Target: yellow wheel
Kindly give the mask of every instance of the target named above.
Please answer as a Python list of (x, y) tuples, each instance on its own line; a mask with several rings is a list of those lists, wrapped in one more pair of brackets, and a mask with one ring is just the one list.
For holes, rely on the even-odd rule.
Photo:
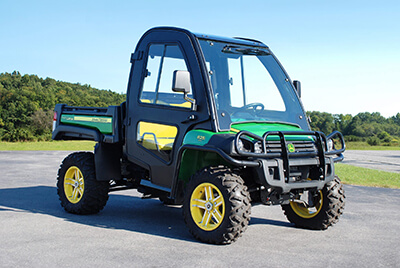
[(220, 226), (224, 217), (225, 213), (225, 204), (224, 199), (220, 190), (214, 185), (210, 183), (203, 183), (198, 185), (192, 193), (190, 200), (190, 209), (193, 219), (197, 226), (203, 230), (208, 231), (214, 230)]
[(186, 225), (194, 237), (201, 241), (214, 244), (228, 244), (237, 240), (246, 229), (250, 220), (251, 207), (250, 200), (250, 196), (242, 178), (227, 167), (219, 166), (205, 168), (195, 173), (191, 178), (186, 187), (183, 205), (183, 214)]
[(94, 157), (93, 153), (87, 152), (78, 152), (68, 155), (63, 161), (58, 172), (57, 185), (57, 192), (63, 208), (68, 212), (76, 214), (91, 214), (99, 212), (105, 205), (108, 199), (109, 183), (108, 181), (97, 181), (95, 171)]
[(74, 166), (73, 166), (69, 168), (65, 174), (64, 179), (64, 191), (67, 198), (69, 202), (74, 203), (78, 203), (81, 199), (83, 195), (84, 191), (84, 179), (81, 171), (78, 167)]
[[(315, 217), (320, 212), (323, 205), (323, 198), (322, 193), (320, 190), (317, 195), (315, 197), (309, 196), (308, 195), (312, 193), (303, 194), (301, 199), (293, 201), (290, 202), (290, 205), (294, 212), (299, 216), (307, 219)], [(308, 200), (304, 200), (304, 195), (307, 195)]]
[(335, 179), (327, 183), (322, 190), (318, 191), (312, 190), (300, 192), (296, 199), (289, 202), (289, 204), (282, 205), (282, 208), (287, 218), (290, 222), (295, 224), (295, 226), (308, 229), (319, 230), (324, 230), (338, 221), (340, 216), (343, 212), (345, 204), (345, 197), (344, 190), (339, 178), (336, 177)]

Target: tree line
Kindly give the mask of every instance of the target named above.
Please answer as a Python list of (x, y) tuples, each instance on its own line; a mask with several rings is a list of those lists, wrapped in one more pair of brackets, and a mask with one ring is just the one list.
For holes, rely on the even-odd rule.
[(365, 141), (370, 145), (399, 145), (400, 141), (400, 113), (398, 113), (394, 116), (387, 118), (383, 117), (379, 112), (375, 112), (371, 113), (367, 112), (360, 113), (354, 116), (347, 114), (346, 115), (340, 114), (333, 114), (322, 112), (313, 111), (307, 113), (311, 121), (310, 124), (312, 129), (324, 132), (326, 134), (328, 134), (335, 130), (340, 131), (345, 137), (345, 141)]
[(101, 90), (93, 88), (89, 85), (82, 85), (78, 83), (71, 83), (60, 81), (50, 78), (43, 79), (35, 75), (21, 75), (17, 70), (12, 73), (0, 73), (0, 140), (7, 141), (39, 141), (51, 139), (51, 133), (54, 104), (60, 103), (64, 103), (75, 106), (82, 106), (103, 107), (111, 105), (118, 105), (125, 100), (125, 95), (114, 92), (110, 90)]
[[(104, 107), (111, 105), (118, 105), (125, 100), (125, 94), (121, 94), (107, 90), (100, 90), (85, 84), (63, 82), (48, 78), (44, 79), (34, 75), (21, 75), (17, 70), (12, 73), (0, 73), (0, 140), (7, 141), (32, 141), (51, 140), (53, 109), (56, 103), (65, 103), (72, 106), (81, 106)], [(332, 114), (324, 112), (311, 111), (306, 113), (311, 120), (311, 128), (328, 134), (335, 130), (342, 132), (345, 137), (346, 141), (365, 141), (372, 145), (398, 145), (400, 140), (400, 113), (389, 118), (385, 118), (378, 112), (372, 113), (364, 112), (353, 116), (349, 114)]]

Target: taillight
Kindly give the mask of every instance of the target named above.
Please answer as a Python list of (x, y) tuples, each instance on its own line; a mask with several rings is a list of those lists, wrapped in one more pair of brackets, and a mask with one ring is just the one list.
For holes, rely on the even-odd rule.
[(53, 119), (53, 127), (52, 131), (54, 131), (56, 127), (57, 117), (57, 112), (54, 112)]

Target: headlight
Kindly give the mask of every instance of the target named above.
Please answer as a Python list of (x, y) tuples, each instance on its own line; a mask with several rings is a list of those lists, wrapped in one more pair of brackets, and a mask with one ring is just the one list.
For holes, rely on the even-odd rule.
[(261, 144), (254, 144), (250, 141), (245, 139), (239, 139), (237, 145), (237, 147), (238, 151), (245, 152), (253, 152), (260, 153), (262, 150)]
[(262, 143), (260, 142), (256, 142), (254, 145), (254, 152), (257, 153), (262, 153)]
[(237, 147), (238, 151), (246, 151), (244, 149), (244, 145), (242, 140), (239, 139), (238, 142)]

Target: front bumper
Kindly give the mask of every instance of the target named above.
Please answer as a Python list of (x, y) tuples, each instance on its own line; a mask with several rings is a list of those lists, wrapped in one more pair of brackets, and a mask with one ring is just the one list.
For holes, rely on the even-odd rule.
[(261, 167), (256, 168), (258, 175), (257, 182), (267, 188), (273, 187), (274, 188), (280, 188), (282, 193), (287, 193), (296, 189), (309, 189), (313, 188), (319, 190), (321, 190), (327, 182), (334, 180), (335, 176), (333, 157), (325, 157), (325, 168), (322, 168), (318, 159), (316, 158), (301, 159), (301, 158), (289, 160), (289, 169), (293, 167), (313, 166), (318, 167), (320, 173), (325, 172), (319, 176), (318, 179), (309, 180), (296, 180), (294, 176), (289, 175), (289, 177), (285, 174), (284, 161), (278, 158), (274, 159), (260, 159)]

